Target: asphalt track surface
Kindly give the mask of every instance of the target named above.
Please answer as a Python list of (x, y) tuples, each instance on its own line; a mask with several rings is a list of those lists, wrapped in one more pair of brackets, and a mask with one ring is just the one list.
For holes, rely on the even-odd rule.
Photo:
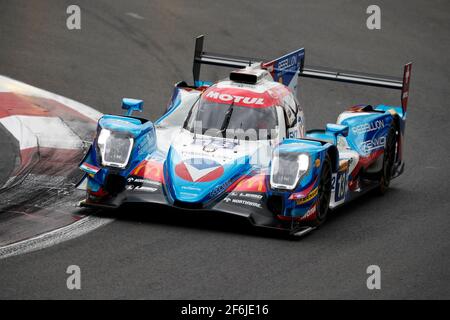
[[(405, 173), (393, 182), (391, 190), (382, 198), (370, 194), (335, 212), (324, 226), (297, 242), (253, 230), (244, 222), (232, 218), (170, 212), (158, 207), (143, 208), (131, 207), (104, 215), (116, 218), (114, 222), (83, 236), (40, 251), (0, 260), (0, 298), (206, 298), (267, 299), (338, 298), (446, 298), (450, 298), (450, 268), (449, 133), (449, 91), (450, 5), (448, 1), (378, 1), (382, 11), (382, 30), (371, 31), (366, 28), (366, 9), (371, 1), (117, 1), (76, 1), (82, 11), (82, 30), (70, 31), (66, 28), (66, 9), (73, 1), (34, 1), (2, 0), (0, 4), (0, 73), (41, 88), (69, 97), (106, 113), (120, 113), (120, 100), (123, 96), (144, 98), (145, 102), (144, 116), (154, 120), (161, 115), (169, 97), (172, 83), (183, 79), (191, 81), (191, 72), (194, 36), (205, 33), (207, 50), (247, 56), (275, 57), (301, 46), (306, 47), (306, 63), (372, 73), (400, 75), (403, 63), (414, 61), (404, 156), (407, 162)], [(328, 122), (334, 122), (338, 114), (347, 107), (359, 103), (399, 103), (398, 92), (313, 80), (303, 80), (300, 85), (308, 128), (322, 127)], [(74, 264), (81, 267), (83, 289), (70, 291), (66, 288), (67, 267)], [(379, 265), (382, 273), (382, 290), (368, 290), (366, 268), (370, 265)], [(216, 79), (226, 75), (225, 70), (207, 68), (203, 78)], [(2, 153), (1, 172), (9, 171), (8, 152)]]

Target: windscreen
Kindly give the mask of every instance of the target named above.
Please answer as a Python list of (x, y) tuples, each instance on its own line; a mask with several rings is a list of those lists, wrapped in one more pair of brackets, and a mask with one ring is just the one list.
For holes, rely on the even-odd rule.
[(235, 105), (233, 103), (229, 104), (225, 104), (201, 99), (193, 108), (190, 113), (185, 124), (185, 129), (206, 135), (215, 136), (220, 136), (228, 138), (236, 138), (242, 140), (264, 140), (276, 138), (276, 129), (278, 122), (276, 108), (274, 107), (255, 108)]

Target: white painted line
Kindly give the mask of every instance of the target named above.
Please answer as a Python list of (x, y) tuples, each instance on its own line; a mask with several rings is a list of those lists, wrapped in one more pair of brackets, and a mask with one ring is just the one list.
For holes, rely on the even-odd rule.
[(81, 140), (79, 138), (60, 118), (54, 117), (26, 116), (21, 115), (19, 116), (11, 116), (0, 119), (0, 122), (19, 142), (21, 150), (33, 147), (40, 147), (64, 149), (81, 149), (83, 145)]
[(145, 19), (145, 18), (136, 13), (130, 12), (128, 12), (125, 14), (133, 18), (141, 20)]
[(4, 246), (0, 248), (0, 259), (2, 259), (18, 255), (32, 252), (56, 245), (63, 242), (79, 237), (111, 222), (115, 220), (113, 219), (88, 216), (64, 227), (39, 235), (35, 237)]

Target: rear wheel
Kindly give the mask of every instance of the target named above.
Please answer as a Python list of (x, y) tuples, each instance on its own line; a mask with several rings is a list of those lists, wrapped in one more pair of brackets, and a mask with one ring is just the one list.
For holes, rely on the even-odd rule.
[(378, 189), (378, 193), (382, 195), (385, 194), (389, 187), (390, 183), (393, 173), (393, 169), (395, 161), (396, 141), (396, 132), (395, 128), (391, 127), (388, 134), (386, 141), (383, 158), (383, 165), (380, 177), (379, 185)]
[(329, 209), (329, 205), (331, 196), (332, 182), (332, 170), (331, 161), (329, 155), (327, 154), (323, 163), (319, 181), (317, 201), (316, 206), (317, 206), (316, 217), (312, 222), (312, 226), (316, 227), (322, 224), (326, 220)]

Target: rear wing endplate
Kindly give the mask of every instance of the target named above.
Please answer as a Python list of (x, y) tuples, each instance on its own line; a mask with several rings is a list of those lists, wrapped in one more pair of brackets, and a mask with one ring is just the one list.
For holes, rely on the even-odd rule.
[(221, 54), (203, 52), (204, 35), (201, 35), (196, 38), (195, 47), (193, 66), (193, 72), (194, 84), (198, 83), (200, 75), (200, 70), (201, 64), (212, 65), (234, 68), (244, 68), (251, 65), (255, 63), (262, 62), (261, 59), (241, 57)]

